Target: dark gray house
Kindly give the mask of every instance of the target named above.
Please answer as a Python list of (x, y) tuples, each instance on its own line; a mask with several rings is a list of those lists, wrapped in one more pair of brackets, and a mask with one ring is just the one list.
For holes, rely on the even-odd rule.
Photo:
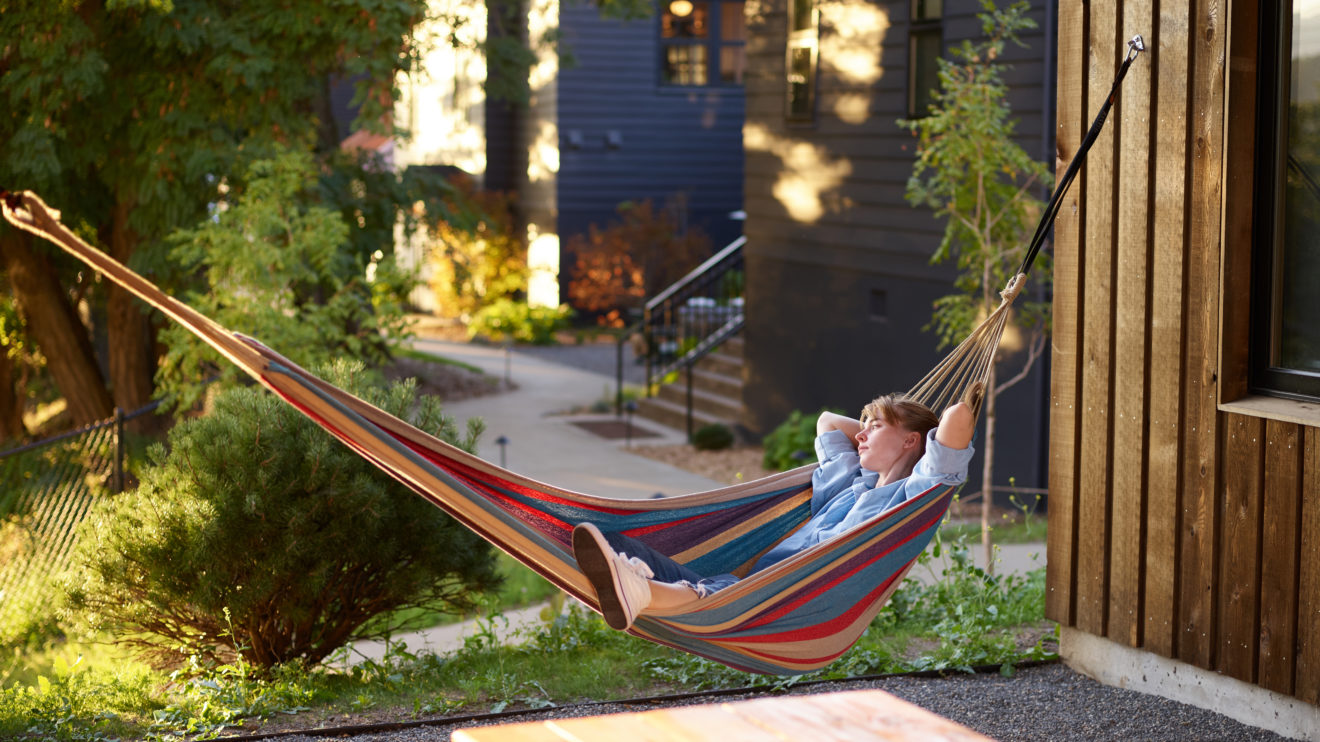
[[(629, 20), (605, 19), (592, 5), (543, 0), (529, 4), (520, 30), (539, 57), (530, 74), (530, 103), (524, 107), (485, 99), (485, 60), (479, 53), (436, 42), (422, 72), (407, 82), (395, 116), (415, 135), (411, 141), (396, 143), (392, 156), (395, 166), (451, 165), (477, 176), (485, 188), (514, 192), (531, 239), (532, 262), (541, 269), (532, 291), (567, 284), (573, 256), (562, 254), (572, 236), (617, 220), (616, 209), (622, 202), (647, 200), (674, 210), (683, 225), (701, 227), (718, 247), (741, 235), (741, 223), (729, 216), (742, 208), (744, 87), (746, 36), (742, 1), (722, 0), (675, 0), (647, 18)], [(459, 32), (488, 27), (484, 3), (469, 8), (472, 19)], [(548, 41), (558, 37), (560, 55)], [(541, 293), (540, 302), (561, 301)], [(439, 39), (451, 29), (434, 29)]]
[[(854, 411), (878, 393), (908, 389), (942, 357), (932, 334), (924, 332), (935, 299), (952, 292), (952, 269), (928, 264), (944, 230), (926, 210), (910, 207), (903, 196), (913, 163), (912, 136), (895, 121), (924, 111), (935, 76), (935, 58), (945, 49), (981, 34), (975, 0), (846, 0), (827, 4), (804, 0), (764, 0), (748, 7), (745, 149), (746, 314), (745, 345), (747, 426), (766, 434), (796, 408), (810, 413), (825, 405)], [(1031, 11), (1039, 30), (1024, 39), (1029, 48), (1009, 48), (1011, 102), (1023, 147), (1053, 162), (1054, 1), (1048, 0)], [(1001, 396), (995, 486), (1045, 487), (1048, 374), (1040, 362), (1030, 377)], [(1017, 369), (1012, 355), (1001, 368)]]

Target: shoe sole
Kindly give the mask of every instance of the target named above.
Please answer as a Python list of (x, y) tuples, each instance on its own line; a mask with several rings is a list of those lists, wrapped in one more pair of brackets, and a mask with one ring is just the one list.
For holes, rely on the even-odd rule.
[(624, 630), (628, 628), (626, 612), (619, 598), (620, 588), (616, 574), (604, 550), (609, 547), (597, 530), (580, 526), (574, 529), (572, 537), (574, 555), (581, 570), (595, 588), (600, 609), (607, 625), (617, 630)]

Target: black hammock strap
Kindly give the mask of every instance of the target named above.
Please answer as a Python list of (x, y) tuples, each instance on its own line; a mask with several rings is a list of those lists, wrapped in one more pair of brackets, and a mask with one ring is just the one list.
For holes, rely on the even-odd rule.
[(1117, 73), (1108, 95), (1050, 198), (1020, 266), (1005, 288), (1000, 292), (1001, 302), (967, 337), (908, 392), (907, 396), (934, 410), (941, 410), (959, 399), (965, 399), (979, 416), (981, 400), (1009, 314), (1009, 308), (1024, 286), (1026, 277), (1049, 233), (1067, 190), (1081, 168), (1089, 151), (1099, 137), (1128, 69), (1145, 47), (1142, 36), (1138, 35), (1128, 42), (1128, 52)]

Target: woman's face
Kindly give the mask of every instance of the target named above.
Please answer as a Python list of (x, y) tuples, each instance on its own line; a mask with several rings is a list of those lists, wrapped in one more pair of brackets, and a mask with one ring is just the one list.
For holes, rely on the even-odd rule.
[(905, 454), (909, 446), (918, 443), (919, 434), (889, 423), (882, 418), (878, 417), (866, 422), (856, 437), (861, 467), (868, 470), (884, 474), (888, 473)]

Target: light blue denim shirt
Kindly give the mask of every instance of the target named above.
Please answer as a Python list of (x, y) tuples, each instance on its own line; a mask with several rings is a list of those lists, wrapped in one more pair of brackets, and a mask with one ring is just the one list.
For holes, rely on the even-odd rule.
[(928, 433), (925, 453), (918, 461), (909, 477), (877, 487), (878, 473), (861, 468), (857, 451), (844, 432), (833, 430), (816, 437), (815, 446), (820, 465), (813, 475), (812, 517), (808, 522), (765, 554), (755, 565), (753, 571), (758, 571), (847, 530), (935, 486), (957, 484), (964, 482), (974, 450), (972, 446), (960, 450), (947, 448), (936, 440), (934, 429)]
[[(845, 433), (833, 429), (817, 437), (814, 445), (820, 465), (813, 474), (812, 516), (809, 521), (763, 555), (750, 571), (759, 571), (851, 528), (935, 486), (960, 484), (965, 481), (974, 448), (950, 449), (935, 440), (935, 429), (928, 432), (925, 453), (918, 461), (909, 477), (877, 487), (878, 473), (860, 467), (858, 452)], [(739, 581), (733, 574), (720, 574), (701, 580), (700, 585), (708, 592), (715, 592)]]

